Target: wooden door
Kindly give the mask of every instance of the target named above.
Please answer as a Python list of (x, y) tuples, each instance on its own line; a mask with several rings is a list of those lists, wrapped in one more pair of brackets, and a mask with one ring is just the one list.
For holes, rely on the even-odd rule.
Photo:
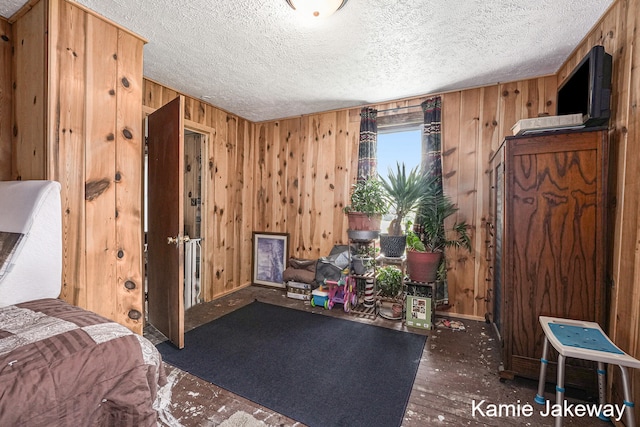
[[(183, 243), (184, 189), (184, 151), (183, 144), (184, 126), (183, 121), (184, 97), (180, 96), (159, 109), (149, 116), (148, 123), (148, 306), (149, 322), (167, 337), (178, 348), (184, 348), (184, 307), (183, 303), (184, 283), (184, 247)], [(175, 239), (173, 243), (168, 242), (168, 238)]]

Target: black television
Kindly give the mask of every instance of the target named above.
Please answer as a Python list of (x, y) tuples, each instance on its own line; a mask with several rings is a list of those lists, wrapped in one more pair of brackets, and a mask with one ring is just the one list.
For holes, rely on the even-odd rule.
[(603, 46), (597, 45), (591, 49), (559, 87), (557, 95), (557, 115), (582, 114), (585, 127), (608, 125), (610, 114), (611, 80), (612, 68), (612, 56), (606, 53)]

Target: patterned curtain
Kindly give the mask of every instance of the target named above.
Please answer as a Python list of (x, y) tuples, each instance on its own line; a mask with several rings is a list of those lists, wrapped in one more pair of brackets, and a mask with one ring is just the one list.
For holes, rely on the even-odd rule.
[[(435, 96), (424, 101), (421, 105), (424, 115), (424, 120), (422, 138), (421, 167), (423, 172), (436, 178), (439, 192), (443, 193), (442, 180), (442, 158), (441, 135), (441, 115), (442, 101), (440, 96)], [(441, 304), (448, 304), (448, 286), (446, 278), (446, 268), (444, 272), (443, 282), (437, 285), (436, 294), (436, 303)], [(443, 256), (440, 263), (446, 263)], [(444, 223), (440, 226), (444, 227)]]
[(422, 139), (422, 149), (421, 160), (422, 170), (428, 174), (436, 177), (440, 182), (440, 187), (442, 190), (442, 171), (441, 148), (441, 97), (437, 96), (425, 100), (421, 105), (424, 115), (424, 121)]
[(377, 110), (369, 107), (366, 107), (361, 110), (360, 117), (361, 115), (358, 162), (358, 169), (357, 180), (363, 180), (372, 177), (377, 177)]

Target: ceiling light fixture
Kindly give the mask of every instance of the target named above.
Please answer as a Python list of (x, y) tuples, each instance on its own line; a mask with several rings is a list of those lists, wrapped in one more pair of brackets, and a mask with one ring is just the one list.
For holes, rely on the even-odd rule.
[(331, 15), (344, 6), (348, 0), (286, 0), (289, 5), (295, 10), (301, 13), (305, 16), (315, 18), (325, 18)]

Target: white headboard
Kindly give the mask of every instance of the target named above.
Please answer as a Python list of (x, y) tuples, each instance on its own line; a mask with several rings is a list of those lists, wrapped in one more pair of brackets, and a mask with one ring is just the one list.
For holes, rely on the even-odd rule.
[(22, 237), (2, 269), (3, 273), (0, 279), (0, 307), (37, 299), (58, 297), (61, 289), (62, 259), (62, 245), (60, 183), (53, 181), (35, 181), (0, 181), (0, 232), (23, 233)]

